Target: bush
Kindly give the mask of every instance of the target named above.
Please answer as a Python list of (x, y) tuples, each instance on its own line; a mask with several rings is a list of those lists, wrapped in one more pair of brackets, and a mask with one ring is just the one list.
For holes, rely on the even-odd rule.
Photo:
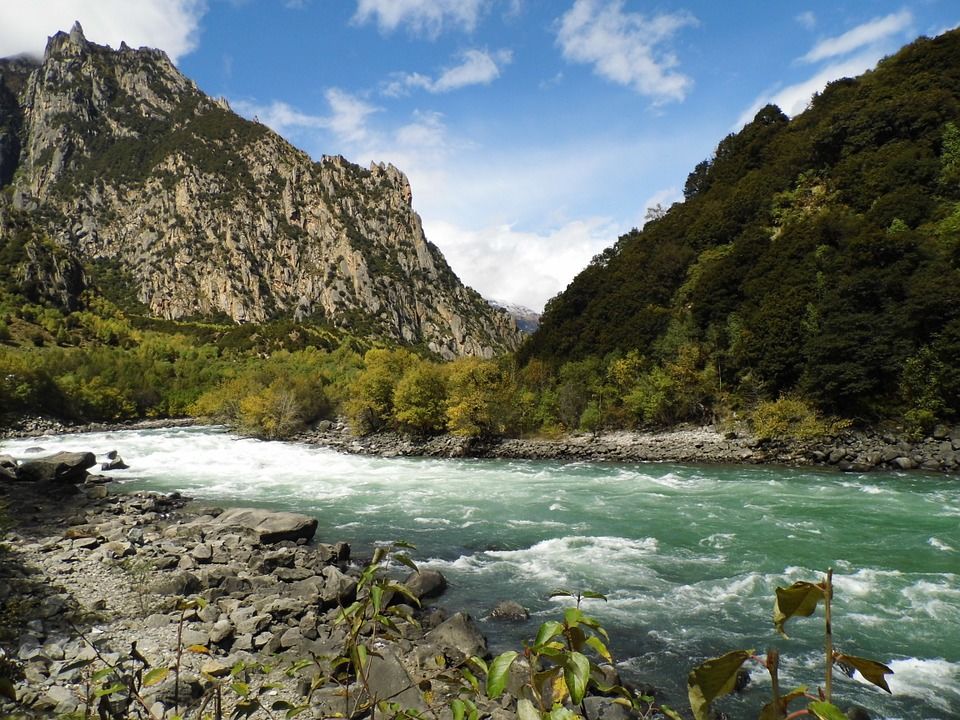
[(758, 439), (779, 439), (813, 440), (839, 432), (850, 425), (850, 421), (834, 419), (822, 419), (817, 412), (805, 401), (796, 397), (781, 396), (778, 400), (760, 403), (753, 411), (751, 421), (753, 431)]

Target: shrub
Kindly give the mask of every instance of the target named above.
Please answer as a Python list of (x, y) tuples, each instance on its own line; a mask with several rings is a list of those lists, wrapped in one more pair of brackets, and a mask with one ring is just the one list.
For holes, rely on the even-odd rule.
[(812, 440), (839, 432), (850, 425), (849, 420), (823, 419), (805, 400), (795, 397), (781, 396), (778, 400), (759, 403), (751, 415), (751, 423), (754, 434), (760, 439), (783, 439)]

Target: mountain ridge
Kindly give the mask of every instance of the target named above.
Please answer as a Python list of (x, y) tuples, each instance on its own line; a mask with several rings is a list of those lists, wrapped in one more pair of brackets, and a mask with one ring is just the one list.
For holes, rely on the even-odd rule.
[(50, 37), (41, 65), (9, 59), (0, 64), (0, 180), (5, 180), (2, 229), (9, 237), (18, 223), (35, 225), (34, 236), (46, 236), (57, 249), (92, 275), (91, 262), (113, 263), (120, 279), (152, 315), (163, 318), (226, 317), (236, 322), (265, 322), (276, 318), (315, 319), (361, 334), (426, 348), (443, 358), (471, 355), (489, 357), (517, 347), (520, 336), (513, 321), (460, 282), (437, 248), (425, 237), (406, 176), (389, 163), (362, 168), (338, 156), (326, 156), (317, 163), (260, 123), (239, 118), (224, 102), (208, 98), (157, 49), (109, 48), (87, 41), (79, 25)]

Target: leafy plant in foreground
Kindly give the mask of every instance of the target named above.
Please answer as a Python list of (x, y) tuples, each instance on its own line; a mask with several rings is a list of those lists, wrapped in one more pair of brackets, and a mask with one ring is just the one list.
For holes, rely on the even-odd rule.
[(596, 662), (597, 658), (613, 666), (613, 658), (607, 646), (610, 637), (597, 620), (583, 612), (581, 605), (584, 599), (606, 600), (605, 596), (592, 592), (574, 593), (562, 590), (553, 592), (550, 597), (575, 597), (576, 605), (565, 609), (562, 622), (551, 620), (542, 624), (532, 644), (526, 645), (522, 653), (508, 651), (498, 656), (487, 666), (476, 658), (472, 660), (487, 674), (486, 693), (492, 699), (496, 699), (506, 690), (512, 666), (522, 657), (528, 669), (528, 676), (520, 689), (517, 710), (519, 720), (572, 720), (587, 716), (583, 701), (590, 688), (615, 697), (614, 701), (633, 710), (646, 719), (656, 712), (673, 720), (680, 720), (680, 716), (666, 706), (655, 706), (651, 697), (637, 696), (622, 686), (608, 682), (604, 669)]
[[(876, 661), (839, 652), (834, 645), (832, 627), (833, 570), (829, 569), (822, 583), (799, 581), (787, 588), (777, 587), (773, 618), (775, 629), (786, 638), (785, 623), (794, 617), (810, 617), (822, 600), (824, 607), (824, 642), (825, 676), (824, 684), (814, 695), (803, 686), (782, 694), (779, 683), (779, 652), (775, 649), (769, 649), (765, 658), (755, 657), (753, 650), (735, 650), (717, 658), (710, 659), (693, 669), (688, 676), (688, 695), (695, 720), (709, 720), (711, 702), (734, 691), (741, 667), (751, 658), (762, 663), (770, 674), (772, 686), (772, 700), (763, 707), (758, 720), (787, 720), (811, 716), (823, 720), (846, 720), (847, 716), (832, 702), (833, 668), (835, 664), (851, 676), (857, 670), (867, 681), (890, 693), (885, 676), (894, 673), (889, 667)], [(788, 706), (803, 699), (810, 701), (807, 706), (791, 712)]]

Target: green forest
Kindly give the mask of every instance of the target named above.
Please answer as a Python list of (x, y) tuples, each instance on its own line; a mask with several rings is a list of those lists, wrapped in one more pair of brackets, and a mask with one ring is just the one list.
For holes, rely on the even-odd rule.
[(811, 436), (847, 425), (896, 424), (917, 435), (960, 417), (960, 31), (919, 40), (859, 78), (836, 81), (815, 97), (807, 111), (790, 120), (775, 106), (764, 107), (746, 127), (720, 141), (713, 156), (697, 165), (686, 180), (684, 199), (602, 252), (547, 306), (540, 329), (515, 356), (440, 362), (423, 349), (397, 347), (316, 324), (235, 325), (206, 319), (175, 323), (149, 318), (123, 288), (115, 268), (86, 268), (93, 287), (78, 297), (50, 296), (24, 279), (23, 266), (49, 241), (21, 227), (11, 211), (0, 215), (0, 411), (8, 422), (25, 414), (51, 415), (75, 422), (191, 415), (213, 418), (265, 437), (285, 437), (320, 419), (346, 415), (357, 433), (388, 429), (421, 434), (447, 432), (479, 436), (547, 434), (569, 431), (751, 421), (757, 434)]

